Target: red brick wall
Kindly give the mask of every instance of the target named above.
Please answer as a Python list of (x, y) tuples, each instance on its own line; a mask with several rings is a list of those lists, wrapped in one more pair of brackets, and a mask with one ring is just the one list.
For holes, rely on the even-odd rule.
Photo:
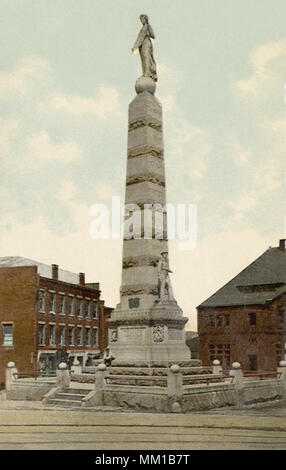
[[(284, 313), (284, 325), (281, 319), (282, 309), (285, 313), (285, 304), (286, 300), (284, 296), (267, 305), (209, 308), (198, 307), (198, 328), (200, 344), (199, 351), (203, 365), (211, 365), (210, 348), (211, 345), (215, 346), (215, 352), (223, 350), (223, 366), (228, 369), (227, 358), (224, 353), (227, 351), (227, 345), (230, 345), (230, 364), (238, 360), (242, 365), (243, 369), (248, 370), (251, 368), (250, 355), (257, 355), (257, 369), (267, 371), (276, 370), (278, 357), (276, 344), (282, 345), (281, 353), (284, 360), (284, 346), (286, 339), (285, 318), (286, 314)], [(250, 325), (249, 318), (250, 313), (256, 313), (256, 325)], [(215, 326), (211, 327), (211, 316), (213, 316), (215, 321)], [(216, 315), (221, 315), (221, 325), (219, 325), (219, 320)], [(227, 325), (227, 319), (226, 315), (229, 315), (229, 325)], [(220, 349), (216, 346), (222, 346)]]
[[(36, 314), (36, 295), (38, 287), (39, 278), (35, 267), (19, 267), (15, 268), (0, 268), (0, 320), (1, 324), (0, 331), (0, 382), (4, 382), (5, 378), (5, 369), (8, 362), (14, 361), (20, 373), (33, 373), (36, 369), (36, 362), (37, 358), (36, 349)], [(14, 341), (11, 349), (4, 348), (3, 343), (3, 323), (14, 323), (13, 332)]]
[[(60, 325), (66, 325), (66, 350), (73, 352), (94, 351), (98, 351), (103, 349), (102, 335), (101, 331), (102, 327), (101, 325), (104, 320), (103, 311), (103, 302), (99, 300), (100, 295), (100, 291), (79, 285), (75, 285), (52, 279), (40, 277), (40, 288), (46, 292), (46, 313), (40, 313), (38, 308), (38, 313), (37, 318), (39, 322), (46, 324), (46, 335), (47, 341), (44, 347), (39, 346), (39, 350), (55, 350), (55, 347), (49, 346), (49, 339), (50, 335), (49, 324), (56, 324), (56, 347), (60, 348), (60, 339), (59, 335)], [(88, 298), (92, 302), (95, 300), (99, 302), (98, 319), (93, 319), (92, 313), (90, 320), (86, 316), (86, 304)], [(75, 347), (71, 348), (68, 343), (68, 326), (75, 326)], [(56, 292), (56, 314), (50, 314), (51, 307), (50, 303), (50, 291)], [(61, 316), (60, 307), (60, 293), (64, 293), (66, 298), (66, 314)], [(83, 343), (82, 347), (77, 347), (77, 327), (83, 327)], [(68, 301), (69, 295), (74, 296), (74, 304), (75, 312), (74, 316), (70, 316)], [(85, 331), (86, 326), (91, 328), (91, 345), (89, 348), (86, 344)], [(77, 302), (80, 297), (83, 305), (83, 318), (79, 318), (77, 314)], [(93, 347), (93, 329), (98, 327), (98, 347)]]
[[(60, 325), (66, 325), (66, 348), (68, 352), (102, 351), (102, 354), (107, 346), (108, 337), (107, 333), (108, 323), (106, 319), (112, 310), (104, 306), (104, 301), (100, 301), (100, 291), (84, 286), (70, 284), (53, 279), (44, 278), (37, 275), (37, 267), (19, 267), (15, 268), (0, 268), (0, 321), (2, 325), (0, 325), (0, 383), (5, 381), (5, 369), (8, 362), (14, 361), (20, 373), (33, 373), (38, 371), (38, 365), (37, 360), (39, 351), (55, 351), (60, 348)], [(75, 314), (72, 318), (69, 314), (68, 302), (66, 302), (66, 314), (61, 316), (60, 307), (60, 293), (65, 293), (67, 301), (69, 294), (73, 295), (75, 300)], [(3, 323), (13, 323), (13, 330), (14, 336), (13, 349), (3, 348)], [(92, 313), (90, 320), (86, 316), (86, 300), (98, 301), (98, 319), (93, 319)], [(43, 347), (39, 345), (39, 323), (44, 323), (46, 327), (46, 343)], [(75, 326), (75, 344), (72, 350), (68, 343), (68, 326)], [(46, 306), (45, 313), (40, 312), (39, 294), (40, 288), (46, 292)], [(50, 291), (54, 291), (56, 295), (56, 310), (55, 314), (50, 313)], [(51, 323), (56, 325), (56, 345), (52, 346), (49, 341)], [(77, 344), (77, 326), (83, 326), (83, 343), (80, 348)], [(77, 298), (82, 298), (83, 306), (83, 319), (77, 316)], [(91, 333), (91, 346), (86, 346), (85, 327), (90, 327)], [(93, 329), (97, 327), (98, 337), (98, 347), (93, 346)]]

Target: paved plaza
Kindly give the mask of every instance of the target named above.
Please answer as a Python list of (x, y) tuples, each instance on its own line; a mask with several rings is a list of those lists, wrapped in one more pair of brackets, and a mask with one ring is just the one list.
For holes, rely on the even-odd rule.
[(238, 410), (234, 408), (213, 410), (208, 412), (199, 412), (184, 414), (163, 414), (128, 412), (110, 408), (98, 408), (94, 410), (48, 408), (40, 403), (32, 402), (11, 402), (3, 400), (0, 404), (0, 450), (236, 450), (286, 450), (286, 404), (276, 403), (260, 406), (253, 406)]

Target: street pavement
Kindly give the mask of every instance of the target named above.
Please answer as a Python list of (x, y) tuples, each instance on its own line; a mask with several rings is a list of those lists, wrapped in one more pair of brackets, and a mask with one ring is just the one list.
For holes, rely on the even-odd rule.
[(20, 402), (1, 400), (0, 405), (0, 450), (189, 450), (286, 450), (286, 403), (272, 403), (267, 405), (247, 407), (241, 409), (229, 408), (183, 414), (170, 414), (127, 412), (115, 408), (71, 409), (48, 407), (38, 402)]

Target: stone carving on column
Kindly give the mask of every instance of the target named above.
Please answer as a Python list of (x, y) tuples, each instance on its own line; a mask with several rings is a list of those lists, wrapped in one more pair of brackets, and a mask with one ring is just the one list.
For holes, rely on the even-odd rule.
[(137, 296), (137, 298), (130, 298), (128, 302), (129, 304), (129, 308), (139, 308), (140, 304), (140, 300)]
[(153, 56), (153, 47), (151, 38), (155, 40), (155, 36), (152, 28), (149, 22), (147, 15), (141, 14), (140, 19), (142, 26), (136, 41), (132, 49), (132, 53), (139, 49), (141, 60), (142, 67), (143, 77), (149, 77), (156, 82), (157, 80), (156, 63)]
[(162, 342), (164, 341), (165, 333), (165, 329), (163, 325), (158, 325), (153, 327), (153, 341), (156, 343)]
[(110, 332), (110, 342), (116, 342), (118, 338), (118, 336), (117, 329), (111, 329)]
[(169, 274), (171, 272), (172, 272), (169, 268), (168, 256), (168, 252), (164, 251), (166, 252), (161, 252), (161, 257), (158, 263), (158, 267), (159, 293), (159, 298), (160, 302), (167, 301), (175, 301), (174, 297), (170, 279)]

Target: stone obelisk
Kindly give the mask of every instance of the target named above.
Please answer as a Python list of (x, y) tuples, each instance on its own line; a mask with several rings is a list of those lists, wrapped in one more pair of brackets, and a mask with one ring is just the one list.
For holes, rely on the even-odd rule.
[(141, 58), (143, 75), (137, 79), (135, 86), (137, 95), (129, 106), (127, 168), (125, 202), (126, 214), (123, 248), (122, 273), (120, 300), (110, 320), (109, 333), (109, 346), (115, 358), (114, 364), (128, 363), (153, 365), (164, 362), (181, 362), (190, 360), (190, 352), (185, 343), (184, 326), (188, 319), (184, 316), (173, 295), (169, 274), (167, 227), (166, 196), (162, 122), (162, 106), (154, 95), (156, 87), (157, 75), (152, 46), (154, 34), (146, 15), (141, 15), (142, 28), (139, 34), (133, 50), (138, 48)]

